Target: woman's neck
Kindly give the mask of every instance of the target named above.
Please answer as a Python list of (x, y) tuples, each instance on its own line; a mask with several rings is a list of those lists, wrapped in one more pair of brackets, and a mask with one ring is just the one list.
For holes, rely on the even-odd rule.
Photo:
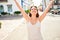
[(32, 14), (32, 17), (36, 17), (36, 14)]

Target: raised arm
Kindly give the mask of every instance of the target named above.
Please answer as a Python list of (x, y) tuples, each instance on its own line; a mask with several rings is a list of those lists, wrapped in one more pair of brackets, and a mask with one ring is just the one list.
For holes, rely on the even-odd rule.
[(14, 1), (19, 9), (19, 12), (20, 10), (24, 18), (28, 21), (28, 14), (26, 14), (26, 13), (23, 9), (19, 4), (17, 1), (18, 0), (14, 0)]
[(39, 18), (40, 22), (43, 20), (50, 9), (52, 5), (54, 2), (54, 0), (51, 0), (46, 8), (43, 13)]

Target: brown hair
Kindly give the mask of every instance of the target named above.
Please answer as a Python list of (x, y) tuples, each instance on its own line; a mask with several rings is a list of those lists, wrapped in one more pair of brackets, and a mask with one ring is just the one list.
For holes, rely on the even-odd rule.
[[(34, 7), (37, 9), (38, 12), (38, 10), (36, 6), (31, 6), (30, 9), (31, 12), (31, 8)], [(39, 17), (39, 15), (37, 11), (36, 17)], [(32, 17), (32, 15), (33, 14), (29, 13), (29, 16)]]

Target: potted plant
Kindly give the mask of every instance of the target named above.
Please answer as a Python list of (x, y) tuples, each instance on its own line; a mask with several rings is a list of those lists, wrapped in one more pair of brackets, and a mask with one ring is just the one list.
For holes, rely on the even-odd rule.
[(15, 11), (14, 14), (18, 15), (22, 12), (19, 11)]
[(31, 10), (26, 10), (24, 11), (28, 14), (30, 11)]
[(5, 12), (1, 12), (1, 15), (7, 15), (9, 13)]

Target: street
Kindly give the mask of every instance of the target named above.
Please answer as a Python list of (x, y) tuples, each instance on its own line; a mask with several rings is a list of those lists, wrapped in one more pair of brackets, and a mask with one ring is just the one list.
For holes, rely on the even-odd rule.
[[(12, 20), (1, 20), (2, 24), (2, 28), (0, 30), (0, 39), (3, 40), (28, 40), (28, 31), (27, 33), (28, 30), (27, 29), (26, 22), (23, 17), (21, 18), (20, 18)], [(53, 15), (55, 16), (51, 15), (47, 15), (41, 23), (41, 32), (44, 40), (60, 40), (60, 15)]]

